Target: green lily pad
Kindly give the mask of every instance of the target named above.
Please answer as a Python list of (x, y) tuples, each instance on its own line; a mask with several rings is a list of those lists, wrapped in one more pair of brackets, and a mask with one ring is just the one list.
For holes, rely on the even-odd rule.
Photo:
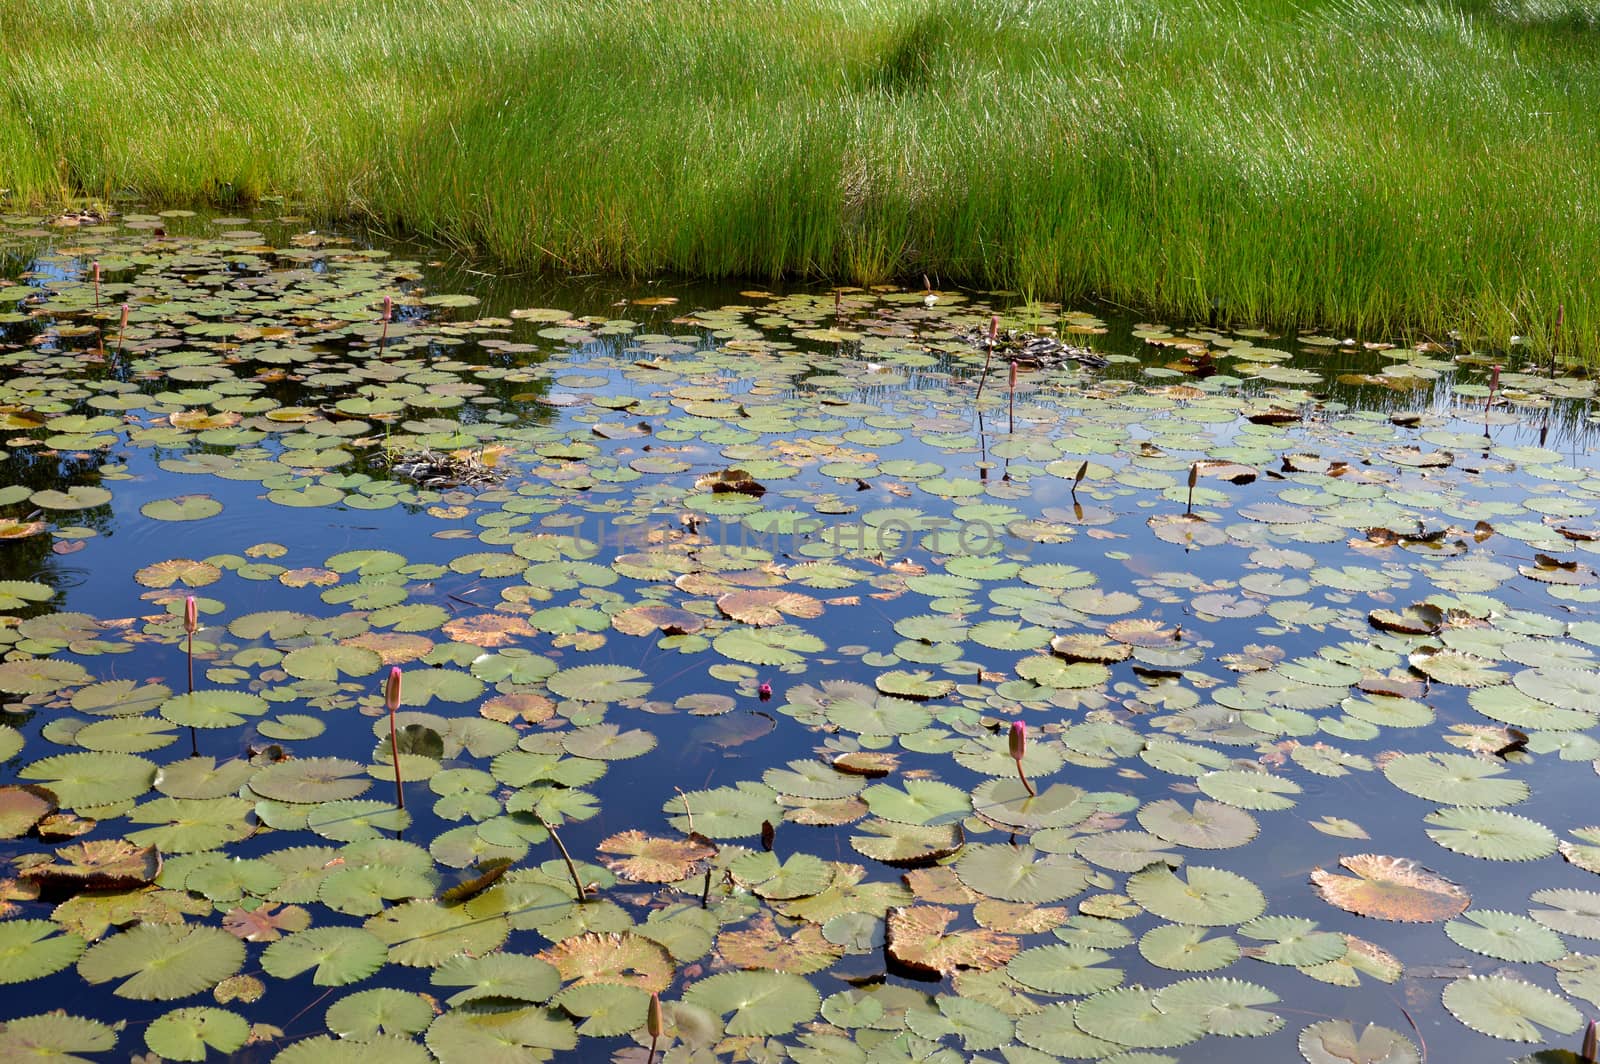
[(956, 876), (969, 888), (988, 897), (1008, 901), (1038, 904), (1064, 899), (1079, 893), (1087, 886), (1090, 874), (1089, 866), (1076, 856), (1064, 854), (1041, 854), (1032, 847), (1000, 844), (967, 845), (955, 866)]
[(1383, 772), (1390, 782), (1406, 792), (1431, 801), (1455, 805), (1496, 806), (1514, 804), (1526, 800), (1529, 793), (1527, 785), (1520, 780), (1499, 778), (1505, 774), (1506, 767), (1469, 755), (1447, 753), (1402, 754), (1383, 765)]
[(1207, 1033), (1208, 1017), (1197, 1009), (1181, 1008), (1165, 1011), (1158, 1007), (1156, 995), (1141, 986), (1106, 991), (1084, 999), (1075, 1007), (1074, 1022), (1086, 1033), (1118, 1045), (1136, 1048), (1168, 1048), (1185, 1045), (1198, 1040)]
[(249, 1035), (249, 1024), (242, 1016), (226, 1010), (202, 1006), (176, 1009), (154, 1020), (145, 1031), (145, 1043), (151, 1051), (166, 1059), (180, 1061), (204, 1061), (211, 1049), (223, 1054), (231, 1054), (243, 1046)]
[(1534, 821), (1499, 810), (1473, 807), (1439, 809), (1424, 818), (1429, 837), (1445, 848), (1472, 856), (1501, 861), (1530, 861), (1555, 853), (1558, 839), (1547, 827)]
[(44, 1014), (9, 1019), (0, 1030), (0, 1055), (10, 1059), (26, 1059), (30, 1057), (54, 1058), (64, 1064), (88, 1063), (92, 1058), (74, 1055), (107, 1052), (115, 1046), (117, 1035), (113, 1027), (95, 1020), (74, 1016), (58, 1010)]
[(1083, 996), (1118, 986), (1123, 982), (1123, 971), (1119, 968), (1101, 967), (1113, 959), (1113, 955), (1102, 950), (1082, 946), (1057, 944), (1037, 947), (1019, 952), (1006, 966), (1007, 973), (1020, 984), (1043, 993)]
[(377, 972), (387, 961), (388, 947), (377, 937), (362, 929), (346, 927), (323, 927), (300, 932), (271, 943), (261, 957), (261, 967), (274, 978), (288, 979), (313, 970), (313, 983), (318, 986), (341, 986), (360, 981)]
[(1544, 1041), (1540, 1028), (1546, 1028), (1559, 1034), (1572, 1034), (1583, 1024), (1581, 1014), (1558, 995), (1518, 979), (1502, 976), (1474, 976), (1453, 981), (1445, 987), (1442, 996), (1444, 1005), (1455, 1018), (1471, 1029), (1496, 1038), (1524, 1042)]
[(1374, 1024), (1367, 1025), (1358, 1036), (1349, 1020), (1325, 1020), (1306, 1026), (1299, 1035), (1298, 1046), (1303, 1057), (1310, 1064), (1421, 1064), (1421, 1054), (1410, 1040), (1393, 1029)]
[(78, 963), (78, 974), (93, 985), (123, 979), (113, 992), (118, 996), (140, 1000), (171, 1000), (202, 992), (238, 971), (245, 959), (244, 943), (226, 932), (213, 927), (140, 924), (98, 943), (83, 954)]
[(160, 707), (161, 716), (175, 725), (202, 728), (221, 728), (234, 727), (266, 712), (269, 706), (266, 700), (249, 692), (226, 690), (203, 690), (167, 699)]
[(1184, 878), (1166, 866), (1157, 864), (1131, 876), (1127, 884), (1127, 893), (1144, 908), (1169, 921), (1200, 926), (1217, 926), (1242, 923), (1259, 915), (1265, 908), (1265, 900), (1259, 889), (1244, 877), (1224, 870), (1190, 865), (1183, 873)]
[(61, 931), (60, 925), (48, 920), (14, 919), (0, 923), (0, 983), (20, 983), (50, 975), (74, 963), (84, 951), (85, 941), (77, 934)]
[(1462, 947), (1496, 959), (1519, 962), (1545, 962), (1555, 960), (1567, 954), (1567, 948), (1558, 935), (1525, 916), (1493, 910), (1469, 910), (1460, 917), (1445, 924), (1445, 931), (1453, 941)]
[(772, 1036), (784, 1034), (815, 1016), (820, 1005), (820, 996), (804, 978), (789, 973), (747, 971), (722, 973), (690, 985), (681, 998), (685, 1003), (702, 1008), (713, 1014), (726, 1016), (726, 1031), (732, 1035)]
[(1149, 931), (1139, 940), (1139, 951), (1146, 960), (1159, 967), (1175, 971), (1196, 972), (1212, 971), (1228, 966), (1240, 957), (1240, 949), (1235, 940), (1227, 936), (1208, 937), (1210, 933), (1206, 928), (1179, 924), (1164, 924)]

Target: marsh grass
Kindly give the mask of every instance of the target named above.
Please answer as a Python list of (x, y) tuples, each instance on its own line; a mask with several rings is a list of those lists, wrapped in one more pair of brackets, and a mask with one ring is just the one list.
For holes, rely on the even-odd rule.
[(1516, 333), (1542, 351), (1563, 303), (1566, 353), (1600, 359), (1600, 9), (1583, 0), (959, 0), (716, 0), (556, 0), (531, 6), (500, 0), (8, 0), (0, 9), (0, 178), (14, 205), (130, 192), (158, 202), (245, 201), (280, 193), (311, 211), (358, 216), (525, 266), (766, 278), (803, 273), (865, 283), (916, 274), (1064, 299), (1089, 294), (1166, 314), (1318, 327), (1374, 334), (1462, 332), (1500, 344)]

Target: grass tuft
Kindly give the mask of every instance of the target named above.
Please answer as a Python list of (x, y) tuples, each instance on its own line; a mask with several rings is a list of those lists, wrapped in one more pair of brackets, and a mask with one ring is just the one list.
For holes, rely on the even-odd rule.
[(461, 0), (9, 0), (0, 9), (0, 184), (14, 207), (131, 193), (156, 203), (247, 202), (278, 193), (320, 213), (355, 216), (532, 267), (770, 278), (799, 274), (863, 282), (922, 275), (1064, 299), (1092, 294), (1166, 314), (1308, 326), (1373, 334), (1460, 331), (1500, 344), (1517, 334), (1542, 351), (1564, 303), (1563, 351), (1600, 360), (1600, 153), (1600, 17), (1589, 0), (804, 0), (776, 6), (751, 0)]

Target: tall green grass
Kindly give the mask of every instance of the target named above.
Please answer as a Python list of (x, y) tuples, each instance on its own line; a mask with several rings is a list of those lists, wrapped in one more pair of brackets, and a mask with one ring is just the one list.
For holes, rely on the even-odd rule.
[(922, 275), (1061, 298), (1092, 294), (1163, 314), (1206, 316), (1383, 334), (1461, 332), (1498, 343), (1517, 333), (1544, 350), (1563, 305), (1562, 349), (1600, 360), (1600, 7), (1587, 0), (626, 0), (7, 0), (0, 9), (0, 179), (13, 204), (132, 192), (159, 203), (286, 195), (308, 207), (468, 246), (517, 266), (756, 277), (807, 274), (861, 282)]

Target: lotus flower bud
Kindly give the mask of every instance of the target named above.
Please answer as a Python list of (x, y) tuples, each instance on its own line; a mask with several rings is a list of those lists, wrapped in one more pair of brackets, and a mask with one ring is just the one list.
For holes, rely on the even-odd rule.
[(385, 701), (386, 707), (391, 713), (399, 708), (401, 696), (402, 673), (400, 667), (391, 667), (385, 686)]
[(93, 275), (96, 286), (100, 285), (102, 278), (102, 269), (101, 264), (97, 259), (93, 263)]
[(192, 635), (198, 630), (198, 611), (196, 598), (192, 595), (186, 597), (184, 619), (184, 626), (187, 633)]
[(1014, 391), (1016, 386), (1018, 374), (1017, 363), (1011, 362), (1009, 369), (1009, 387)]
[(1597, 1027), (1597, 1020), (1591, 1019), (1588, 1024), (1585, 1033), (1580, 1052), (1580, 1059), (1587, 1064), (1595, 1064), (1600, 1053), (1600, 1027)]
[(1026, 751), (1027, 736), (1025, 723), (1019, 720), (1012, 722), (1009, 732), (1009, 753), (1012, 759), (1019, 762), (1025, 757)]
[(1491, 391), (1497, 388), (1502, 367), (1499, 363), (1491, 366), (1491, 376), (1490, 385)]
[(664, 1028), (664, 1023), (659, 993), (652, 991), (647, 1013), (646, 1030), (652, 1039), (658, 1038), (662, 1035)]
[(121, 330), (125, 331), (127, 326), (130, 310), (129, 304), (123, 303), (121, 306), (121, 321), (120, 326)]
[(761, 701), (767, 701), (771, 699), (773, 692), (770, 682), (763, 681), (758, 687), (758, 696)]
[(991, 316), (989, 332), (989, 339), (991, 346), (997, 341), (1000, 321), (998, 313)]
[(382, 321), (388, 323), (392, 318), (392, 298), (386, 295), (383, 300), (383, 304)]

